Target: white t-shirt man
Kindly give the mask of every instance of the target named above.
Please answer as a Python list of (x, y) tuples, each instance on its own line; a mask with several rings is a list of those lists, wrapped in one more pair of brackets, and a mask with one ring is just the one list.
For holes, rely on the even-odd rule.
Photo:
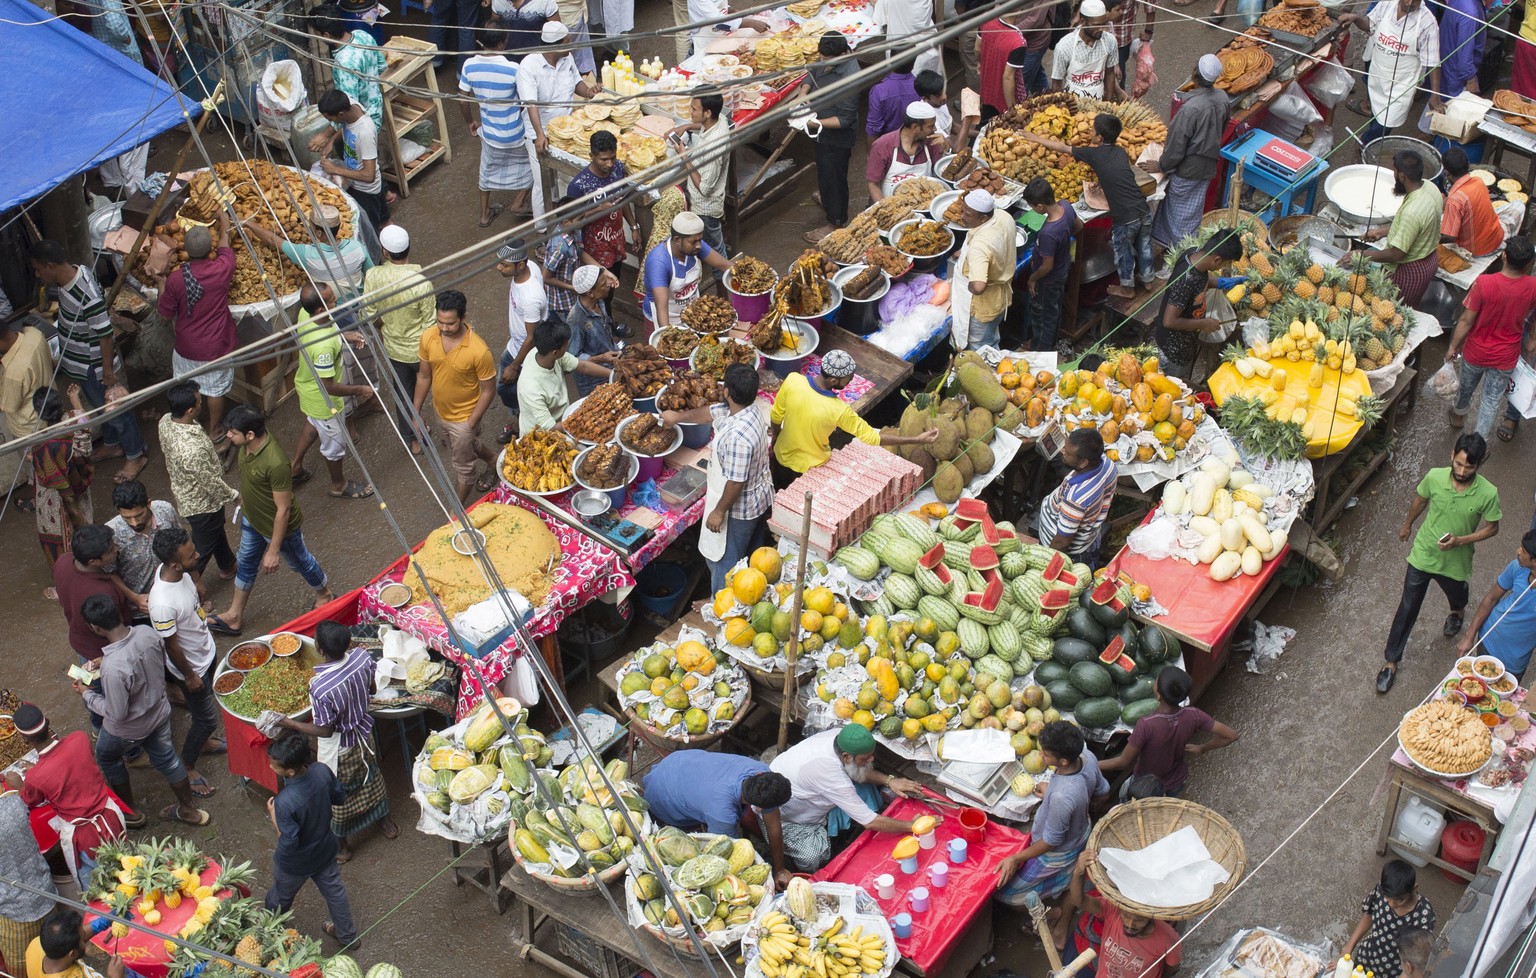
[[(150, 619), (155, 631), (162, 641), (174, 637), (190, 667), (200, 676), (205, 674), (216, 656), (216, 646), (205, 619), (205, 613), (199, 600), (192, 574), (184, 573), (179, 581), (172, 583), (161, 579), (161, 569), (157, 568), (148, 596)], [(167, 669), (178, 679), (185, 679), (172, 657), (166, 656)]]
[(1096, 41), (1090, 43), (1084, 39), (1080, 30), (1073, 30), (1059, 41), (1052, 57), (1051, 75), (1052, 81), (1062, 81), (1064, 90), (1074, 94), (1095, 98), (1104, 98), (1106, 80), (1117, 67), (1117, 43), (1112, 31), (1104, 30)]
[(509, 314), (508, 318), (509, 338), (506, 350), (515, 359), (533, 329), (547, 318), (548, 304), (541, 269), (531, 260), (527, 265), (529, 276), (526, 282), (518, 283), (515, 279), (509, 280)]
[(362, 193), (374, 194), (382, 192), (382, 173), (378, 161), (378, 130), (365, 110), (355, 121), (342, 124), (343, 144), (343, 161), (350, 169), (361, 170), (366, 162), (371, 160), (374, 164), (374, 174), (371, 181), (351, 180), (352, 186)]
[(792, 787), (792, 796), (779, 810), (782, 821), (790, 823), (824, 825), (828, 814), (835, 808), (839, 808), (860, 825), (868, 825), (877, 815), (858, 794), (854, 783), (844, 770), (835, 746), (839, 730), (833, 729), (814, 735), (777, 756), (771, 764), (769, 769), (789, 779)]

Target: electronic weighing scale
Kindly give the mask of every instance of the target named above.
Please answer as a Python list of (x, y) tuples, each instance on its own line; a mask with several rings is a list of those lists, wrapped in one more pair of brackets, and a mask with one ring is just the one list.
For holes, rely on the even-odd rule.
[(937, 779), (941, 783), (989, 807), (997, 804), (1008, 790), (1014, 777), (1023, 771), (1022, 762), (1016, 759), (1002, 764), (952, 761), (942, 763)]
[[(1312, 213), (1319, 179), (1329, 167), (1328, 162), (1291, 143), (1263, 130), (1254, 129), (1220, 150), (1221, 156), (1231, 164), (1243, 163), (1242, 181), (1274, 199), (1259, 213), (1265, 222), (1294, 213)], [(1223, 187), (1221, 206), (1229, 205), (1230, 183), (1229, 179)]]

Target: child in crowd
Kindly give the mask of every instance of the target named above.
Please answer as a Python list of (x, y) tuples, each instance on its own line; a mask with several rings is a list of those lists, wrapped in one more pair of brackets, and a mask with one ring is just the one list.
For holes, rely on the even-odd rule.
[[(1174, 666), (1167, 666), (1159, 674), (1155, 683), (1156, 711), (1137, 721), (1128, 742), (1120, 754), (1101, 763), (1100, 768), (1106, 777), (1131, 767), (1135, 776), (1154, 775), (1161, 779), (1165, 795), (1177, 797), (1183, 792), (1188, 776), (1187, 759), (1229, 745), (1237, 740), (1238, 734), (1234, 729), (1216, 721), (1200, 709), (1185, 704), (1193, 683), (1187, 672)], [(1212, 738), (1201, 745), (1190, 742), (1200, 732), (1211, 732)], [(1128, 800), (1129, 780), (1122, 787), (1120, 795), (1122, 801)]]
[(1437, 929), (1437, 916), (1429, 901), (1417, 891), (1415, 868), (1403, 859), (1392, 859), (1383, 866), (1380, 884), (1369, 893), (1362, 903), (1361, 915), (1342, 952), (1350, 955), (1356, 964), (1375, 974), (1376, 978), (1400, 978), (1402, 970), (1398, 937), (1403, 931), (1422, 930), (1433, 932)]

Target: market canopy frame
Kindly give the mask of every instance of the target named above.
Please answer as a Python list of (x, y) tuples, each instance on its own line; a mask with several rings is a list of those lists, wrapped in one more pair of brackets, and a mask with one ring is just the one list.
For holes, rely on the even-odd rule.
[(0, 171), (0, 212), (45, 194), (69, 178), (136, 147), (184, 122), (183, 105), (194, 118), (203, 110), (195, 101), (187, 100), (171, 85), (76, 27), (23, 0), (0, 0), (0, 101), (0, 158), (9, 161)]

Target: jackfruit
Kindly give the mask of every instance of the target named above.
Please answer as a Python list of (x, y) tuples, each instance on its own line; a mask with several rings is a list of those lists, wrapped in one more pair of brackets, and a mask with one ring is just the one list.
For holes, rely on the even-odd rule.
[(985, 408), (976, 407), (966, 417), (966, 438), (973, 441), (979, 440), (990, 445), (993, 439), (994, 427), (996, 422), (994, 414)]
[(982, 473), (990, 472), (995, 462), (995, 455), (987, 442), (980, 440), (971, 442), (966, 451), (966, 455), (972, 464), (975, 472)]
[(972, 404), (986, 409), (994, 414), (1003, 411), (1008, 405), (1008, 395), (990, 367), (972, 362), (965, 362), (958, 367), (956, 373), (958, 382)]
[(942, 502), (950, 504), (958, 500), (968, 481), (961, 477), (960, 470), (952, 463), (946, 462), (941, 464), (932, 481), (932, 485), (937, 498)]

